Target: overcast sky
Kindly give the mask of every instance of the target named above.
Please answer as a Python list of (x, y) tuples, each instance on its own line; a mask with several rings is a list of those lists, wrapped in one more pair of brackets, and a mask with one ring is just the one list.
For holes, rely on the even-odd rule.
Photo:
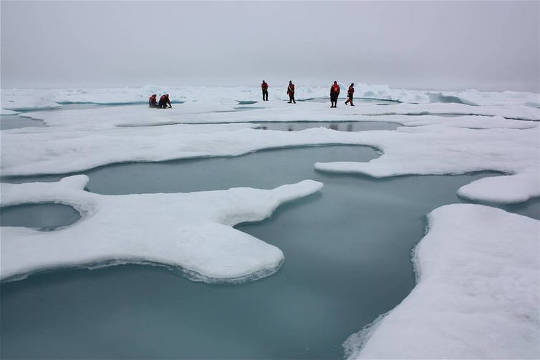
[(92, 2), (72, 1), (1, 1), (1, 87), (50, 87), (61, 86), (82, 87), (135, 86), (148, 84), (169, 85), (258, 84), (263, 78), (272, 83), (288, 79), (326, 83), (333, 80), (388, 84), (395, 87), (452, 89), (459, 88), (526, 90), (540, 92), (540, 1), (522, 2), (469, 1), (453, 2), (428, 1), (380, 2), (171, 2), (131, 1)]

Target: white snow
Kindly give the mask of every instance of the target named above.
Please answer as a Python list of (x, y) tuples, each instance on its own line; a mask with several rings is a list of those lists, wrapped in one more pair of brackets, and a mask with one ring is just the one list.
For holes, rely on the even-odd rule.
[[(353, 335), (347, 343), (350, 359), (365, 358), (484, 359), (488, 358), (511, 359), (540, 358), (540, 352), (540, 221), (481, 205), (456, 204), (439, 207), (429, 215), (429, 232), (415, 249), (415, 263), (418, 275), (418, 283), (409, 296), (365, 334), (367, 339)], [(357, 346), (366, 341), (363, 349)]]
[(459, 194), (464, 197), (475, 200), (498, 203), (518, 203), (540, 195), (539, 177), (540, 171), (540, 131), (538, 127), (530, 129), (497, 129), (475, 130), (459, 128), (432, 126), (413, 128), (405, 134), (403, 130), (388, 135), (381, 139), (377, 139), (374, 145), (382, 149), (385, 154), (368, 162), (346, 162), (316, 163), (315, 168), (321, 171), (348, 173), (361, 173), (376, 177), (387, 177), (396, 175), (417, 174), (458, 174), (486, 170), (491, 170), (511, 174), (511, 176), (483, 178), (461, 188)]
[(139, 194), (116, 196), (106, 196), (90, 193), (83, 190), (88, 180), (86, 175), (66, 177), (58, 182), (46, 183), (3, 184), (2, 206), (41, 202), (54, 202), (72, 206), (83, 215), (79, 222), (57, 231), (45, 232), (20, 227), (1, 227), (0, 232), (2, 240), (1, 255), (1, 278), (7, 278), (53, 267), (104, 263), (149, 262), (181, 267), (193, 278), (205, 281), (235, 281), (258, 278), (272, 274), (278, 269), (284, 258), (282, 250), (231, 227), (236, 224), (249, 221), (258, 221), (270, 216), (281, 203), (307, 196), (320, 190), (323, 184), (308, 179), (293, 185), (284, 185), (272, 190), (260, 190), (248, 188), (233, 188), (228, 190), (167, 194)]
[(540, 193), (540, 183), (539, 179), (540, 175), (538, 167), (526, 170), (516, 175), (503, 176), (482, 178), (472, 183), (462, 186), (458, 191), (458, 195), (464, 198), (474, 200), (479, 200), (492, 203), (507, 204), (525, 202)]
[[(340, 162), (315, 164), (315, 169), (323, 171), (360, 173), (375, 177), (383, 177), (412, 174), (458, 174), (475, 171), (490, 170), (512, 175), (503, 179), (483, 180), (481, 184), (490, 181), (497, 186), (472, 186), (461, 189), (460, 195), (474, 200), (506, 203), (519, 202), (540, 195), (538, 174), (540, 170), (539, 127), (537, 122), (512, 120), (499, 116), (467, 116), (449, 117), (429, 115), (421, 116), (392, 115), (382, 116), (365, 116), (361, 114), (374, 105), (359, 104), (353, 109), (342, 106), (331, 110), (326, 103), (299, 103), (295, 105), (279, 102), (265, 108), (228, 113), (214, 112), (214, 105), (183, 104), (167, 110), (150, 109), (142, 105), (73, 110), (35, 112), (24, 115), (45, 121), (48, 127), (2, 131), (2, 159), (1, 170), (4, 175), (24, 175), (44, 173), (68, 173), (116, 162), (133, 161), (155, 161), (203, 156), (238, 155), (261, 149), (312, 144), (349, 144), (368, 145), (381, 149), (384, 155), (369, 162)], [(392, 121), (405, 125), (394, 131), (340, 132), (322, 128), (293, 132), (255, 130), (252, 124), (234, 124), (188, 125), (181, 122), (251, 122), (270, 121), (310, 120), (317, 121), (348, 120), (355, 121)], [(157, 126), (139, 126), (166, 124), (177, 123), (177, 125)], [(379, 106), (386, 109), (395, 105)], [(465, 106), (460, 104), (440, 104)]]
[[(62, 89), (2, 89), (2, 106), (7, 109), (35, 109), (55, 107), (61, 104), (77, 103), (110, 104), (146, 103), (149, 96), (154, 93), (159, 94), (170, 93), (172, 100), (212, 104), (236, 104), (239, 100), (258, 101), (261, 96), (259, 84), (252, 84), (252, 86), (167, 86), (149, 85), (141, 87), (106, 88)], [(524, 105), (532, 107), (540, 107), (540, 98), (538, 94), (525, 92), (488, 92), (475, 90), (451, 91), (416, 90), (392, 88), (386, 85), (378, 85), (355, 82), (355, 97), (362, 98), (379, 99), (421, 104), (436, 103), (460, 103), (476, 105)], [(331, 81), (326, 84), (296, 81), (296, 98), (300, 100), (318, 98), (327, 98)], [(270, 100), (287, 100), (286, 90), (287, 82), (280, 81), (274, 82), (267, 79), (270, 84)], [(350, 82), (340, 81), (343, 95)]]
[(367, 106), (362, 106), (361, 113), (365, 115), (389, 115), (393, 114), (412, 115), (439, 114), (445, 115), (450, 114), (496, 116), (502, 116), (506, 118), (512, 118), (526, 120), (540, 121), (540, 108), (523, 105), (516, 105), (498, 106), (494, 105), (472, 106), (463, 104), (451, 103), (415, 104), (408, 104), (403, 103), (399, 104), (382, 106), (371, 104)]
[(55, 100), (56, 91), (51, 90), (31, 89), (2, 89), (1, 94), (1, 104), (3, 109), (18, 111), (48, 109), (53, 109), (61, 107)]

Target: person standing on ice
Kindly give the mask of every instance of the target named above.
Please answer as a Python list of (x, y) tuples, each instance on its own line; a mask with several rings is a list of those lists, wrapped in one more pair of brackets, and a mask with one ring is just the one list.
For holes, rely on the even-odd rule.
[(333, 84), (331, 87), (330, 92), (331, 108), (336, 108), (337, 106), (338, 97), (340, 92), (340, 88), (336, 80)]
[(348, 89), (348, 93), (347, 96), (349, 98), (345, 101), (345, 105), (347, 105), (349, 102), (351, 106), (354, 106), (353, 101), (354, 87), (354, 83), (351, 83)]
[(172, 108), (171, 101), (170, 103), (169, 95), (167, 94), (165, 94), (160, 97), (160, 98), (158, 106), (160, 108), (167, 108), (167, 104), (169, 108)]
[(156, 108), (158, 106), (157, 99), (156, 100), (157, 95), (156, 94), (152, 94), (149, 99), (149, 107), (154, 108)]
[(263, 101), (268, 101), (268, 83), (265, 82), (265, 80), (263, 80), (261, 86), (262, 91)]
[(289, 96), (289, 102), (287, 103), (292, 103), (296, 104), (294, 97), (295, 87), (295, 85), (291, 82), (293, 81), (289, 81), (288, 90), (287, 88), (287, 93)]

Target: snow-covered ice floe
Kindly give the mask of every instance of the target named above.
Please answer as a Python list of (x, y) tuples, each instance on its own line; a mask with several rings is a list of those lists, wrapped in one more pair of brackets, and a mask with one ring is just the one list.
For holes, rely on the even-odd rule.
[(486, 358), (515, 359), (540, 358), (540, 255), (540, 221), (481, 205), (456, 204), (440, 207), (429, 214), (429, 231), (414, 250), (415, 265), (418, 277), (416, 286), (403, 302), (367, 329), (351, 336), (344, 345), (350, 358), (400, 358), (404, 359), (421, 358), (482, 359)]
[(181, 268), (192, 279), (210, 282), (217, 281), (238, 281), (251, 280), (270, 275), (278, 269), (284, 258), (280, 249), (231, 227), (242, 222), (259, 221), (269, 216), (280, 204), (313, 194), (321, 189), (322, 183), (310, 180), (305, 180), (296, 184), (281, 186), (272, 190), (261, 190), (249, 188), (233, 188), (228, 190), (167, 194), (139, 194), (115, 196), (106, 196), (90, 193), (83, 190), (89, 179), (84, 174), (63, 178), (60, 182), (15, 184), (4, 184), (2, 196), (2, 206), (44, 202), (54, 202), (72, 206), (83, 215), (79, 222), (57, 231), (45, 232), (19, 227), (1, 227), (0, 232), (2, 240), (1, 257), (1, 279), (7, 279), (24, 275), (33, 271), (57, 267), (122, 263), (154, 263)]
[(343, 173), (358, 173), (380, 178), (398, 175), (417, 174), (459, 174), (487, 170), (499, 171), (510, 175), (484, 178), (462, 187), (458, 192), (460, 196), (473, 200), (505, 204), (523, 202), (540, 195), (540, 131), (538, 127), (520, 130), (510, 129), (488, 129), (484, 131), (446, 126), (444, 127), (424, 127), (398, 131), (370, 144), (381, 149), (384, 153), (381, 157), (367, 162), (346, 162), (316, 163), (315, 168), (320, 171)]
[[(459, 193), (463, 197), (480, 201), (507, 203), (521, 202), (540, 195), (540, 182), (538, 176), (540, 169), (540, 128), (537, 122), (509, 120), (501, 116), (488, 117), (476, 116), (445, 117), (432, 115), (420, 116), (393, 115), (365, 117), (351, 112), (350, 108), (329, 109), (327, 104), (299, 103), (297, 105), (275, 104), (265, 109), (226, 114), (210, 112), (206, 106), (189, 105), (162, 111), (139, 106), (116, 107), (93, 109), (38, 112), (26, 115), (45, 121), (48, 126), (43, 128), (8, 130), (2, 132), (2, 161), (1, 168), (3, 176), (51, 173), (70, 173), (112, 163), (135, 161), (158, 161), (209, 156), (235, 156), (262, 149), (317, 144), (354, 144), (371, 146), (381, 150), (383, 156), (368, 162), (346, 162), (316, 163), (315, 168), (320, 171), (356, 173), (377, 177), (385, 177), (416, 174), (457, 174), (488, 170), (497, 171), (508, 175), (483, 180), (461, 189)], [(181, 124), (164, 126), (118, 127), (119, 124), (179, 123), (183, 121), (210, 122), (290, 121), (304, 120), (321, 121), (343, 121), (344, 118), (351, 121), (389, 121), (404, 124), (395, 131), (368, 131), (353, 133), (335, 131), (324, 128), (309, 129), (292, 133), (279, 131), (264, 131), (253, 129), (254, 124)], [(363, 105), (358, 105), (354, 111), (362, 111)]]
[[(104, 105), (127, 104), (138, 104), (147, 103), (149, 96), (154, 93), (158, 94), (169, 93), (173, 99), (185, 102), (232, 104), (246, 104), (260, 100), (261, 94), (257, 83), (250, 86), (167, 86), (149, 85), (141, 87), (106, 88), (39, 89), (2, 89), (2, 103), (4, 108), (14, 110), (18, 109), (25, 110), (59, 107), (63, 104), (97, 104)], [(448, 91), (416, 90), (392, 88), (386, 85), (365, 84), (356, 82), (355, 89), (355, 97), (360, 98), (419, 104), (440, 103), (450, 104), (498, 106), (521, 105), (532, 107), (540, 107), (540, 100), (537, 93), (508, 91), (500, 92), (491, 92), (474, 90), (454, 91)], [(298, 100), (305, 100), (327, 98), (330, 84), (323, 86), (319, 83), (297, 81), (296, 96)], [(288, 100), (285, 90), (287, 86), (287, 81), (281, 82), (270, 82), (270, 100)], [(349, 83), (341, 83), (341, 87), (345, 90)]]

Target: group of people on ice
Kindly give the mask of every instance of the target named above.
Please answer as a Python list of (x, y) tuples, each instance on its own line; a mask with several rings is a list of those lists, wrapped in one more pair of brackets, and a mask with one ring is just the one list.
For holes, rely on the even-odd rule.
[[(331, 108), (336, 108), (338, 99), (340, 92), (340, 85), (335, 80), (330, 89), (330, 94)], [(294, 95), (295, 93), (295, 85), (289, 80), (287, 91), (289, 98), (289, 103), (296, 103)], [(351, 83), (348, 89), (347, 94), (347, 99), (345, 102), (346, 105), (349, 104), (353, 106), (354, 83)], [(264, 79), (261, 85), (263, 101), (268, 101), (268, 88), (269, 86)]]
[[(169, 94), (165, 94), (160, 97), (159, 102), (157, 100), (157, 94), (152, 94), (149, 99), (149, 107), (154, 108), (172, 108), (171, 102), (169, 98)], [(330, 94), (331, 108), (336, 108), (338, 99), (340, 92), (340, 85), (335, 80), (330, 89)], [(289, 82), (287, 92), (289, 99), (288, 103), (292, 103), (296, 104), (295, 97), (295, 86), (290, 80)], [(349, 104), (353, 106), (354, 83), (351, 83), (348, 89), (347, 95), (347, 99), (345, 102), (346, 105)], [(261, 85), (263, 101), (268, 101), (268, 91), (269, 85), (264, 79)]]
[(169, 94), (165, 94), (160, 96), (159, 103), (157, 100), (157, 94), (152, 94), (149, 99), (149, 107), (154, 108), (170, 108), (172, 107), (171, 102), (169, 98)]

